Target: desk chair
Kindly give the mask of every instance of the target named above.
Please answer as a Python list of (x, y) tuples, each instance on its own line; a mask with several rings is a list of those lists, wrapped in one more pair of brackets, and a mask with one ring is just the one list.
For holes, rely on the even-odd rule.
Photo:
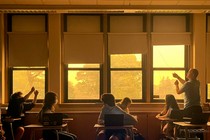
[(6, 116), (8, 117), (4, 117), (2, 120), (3, 123), (8, 123), (10, 127), (10, 129), (12, 140), (15, 140), (14, 136), (15, 137), (14, 135), (13, 128), (13, 124), (15, 121), (19, 121), (22, 119), (20, 118), (13, 118)]
[[(185, 136), (186, 140), (189, 140), (190, 138), (190, 134), (195, 133), (199, 133), (197, 132), (202, 133), (208, 132), (207, 127), (209, 127), (210, 125), (209, 121), (207, 124), (192, 124), (184, 122), (174, 122), (174, 123), (176, 126), (176, 131), (178, 128), (179, 127), (183, 128), (180, 130), (184, 130), (184, 138)], [(177, 133), (175, 137), (176, 138), (178, 138)]]
[(156, 118), (160, 121), (160, 140), (170, 139), (168, 140), (173, 139), (173, 136), (170, 136), (164, 133), (163, 131), (163, 127), (168, 123), (172, 123), (173, 125), (173, 122), (177, 121), (177, 119), (173, 119), (168, 117), (158, 117), (160, 118)]
[(31, 131), (30, 136), (30, 140), (34, 140), (35, 138), (35, 132), (40, 130), (44, 131), (42, 130), (53, 130), (51, 129), (56, 130), (56, 132), (57, 140), (59, 140), (59, 136), (58, 133), (59, 129), (61, 132), (63, 128), (67, 127), (67, 124), (65, 123), (61, 124), (63, 125), (53, 126), (44, 126), (41, 124), (32, 124), (24, 126), (24, 128), (29, 128)]
[(129, 125), (115, 126), (108, 126), (97, 124), (96, 125), (95, 123), (94, 128), (96, 128), (96, 134), (98, 134), (101, 129), (123, 129), (130, 130), (130, 131), (126, 133), (130, 135), (132, 140), (134, 140), (134, 134), (133, 130), (134, 126), (133, 125)]

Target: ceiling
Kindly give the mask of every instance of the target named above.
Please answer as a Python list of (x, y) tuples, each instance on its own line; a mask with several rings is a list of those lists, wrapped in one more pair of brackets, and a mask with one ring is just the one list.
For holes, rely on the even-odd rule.
[(0, 0), (0, 4), (19, 5), (25, 4), (30, 5), (210, 5), (210, 0)]
[(209, 13), (210, 9), (210, 0), (0, 0), (0, 12), (16, 12), (31, 11), (38, 10), (47, 11), (63, 13), (77, 12), (81, 11), (85, 12), (89, 11), (94, 12), (106, 12), (110, 10), (112, 12), (117, 12), (123, 10), (123, 12), (133, 13), (138, 12), (138, 13), (151, 12), (174, 12), (181, 13), (179, 12), (186, 13)]

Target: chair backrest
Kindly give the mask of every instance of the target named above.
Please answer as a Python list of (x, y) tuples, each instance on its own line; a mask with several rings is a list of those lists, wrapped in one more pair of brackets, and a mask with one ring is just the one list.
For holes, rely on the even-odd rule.
[(63, 114), (61, 113), (44, 113), (43, 116), (42, 124), (48, 126), (62, 125), (63, 121)]
[(124, 124), (124, 114), (105, 114), (104, 117), (104, 125), (107, 126), (123, 126)]
[(208, 113), (203, 113), (195, 115), (194, 115), (190, 121), (191, 124), (206, 124), (208, 122), (210, 114)]
[(184, 115), (183, 110), (172, 110), (170, 116), (170, 118), (179, 120), (183, 120), (182, 119)]

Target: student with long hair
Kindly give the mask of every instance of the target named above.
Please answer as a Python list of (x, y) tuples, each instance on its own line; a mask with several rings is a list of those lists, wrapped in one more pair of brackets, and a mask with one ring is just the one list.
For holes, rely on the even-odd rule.
[[(57, 101), (57, 94), (53, 92), (47, 92), (45, 95), (43, 107), (42, 108), (38, 115), (39, 122), (42, 123), (43, 118), (43, 114), (46, 113), (54, 113), (55, 111), (55, 107), (57, 103), (58, 99)], [(56, 140), (57, 138), (57, 134), (56, 130), (43, 130), (43, 136), (44, 140)], [(77, 138), (77, 136), (71, 133), (69, 133), (64, 131), (60, 131), (58, 132), (59, 138), (59, 139), (64, 140), (76, 140)]]
[[(160, 114), (159, 114), (155, 117), (158, 118), (170, 117), (172, 110), (180, 110), (176, 100), (174, 96), (175, 95), (169, 94), (167, 94), (165, 98), (165, 105), (163, 109)], [(163, 126), (162, 131), (163, 133), (169, 136), (173, 136), (174, 134), (174, 125), (170, 122), (167, 123)]]

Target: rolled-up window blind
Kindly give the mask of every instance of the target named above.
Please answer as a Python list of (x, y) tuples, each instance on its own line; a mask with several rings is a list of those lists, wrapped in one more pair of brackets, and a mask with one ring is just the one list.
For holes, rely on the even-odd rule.
[(48, 62), (48, 57), (47, 38), (47, 33), (8, 33), (9, 39), (9, 66), (47, 66)]
[(155, 45), (166, 45), (164, 44), (171, 45), (190, 45), (191, 43), (191, 33), (187, 32), (183, 33), (153, 33), (151, 34), (152, 40), (152, 44)]
[(103, 61), (103, 33), (82, 33), (78, 34), (68, 33), (64, 33), (64, 63), (68, 64), (69, 63), (102, 63)]
[(129, 54), (142, 53), (146, 53), (147, 51), (147, 33), (109, 33), (108, 36), (108, 46), (109, 54)]

